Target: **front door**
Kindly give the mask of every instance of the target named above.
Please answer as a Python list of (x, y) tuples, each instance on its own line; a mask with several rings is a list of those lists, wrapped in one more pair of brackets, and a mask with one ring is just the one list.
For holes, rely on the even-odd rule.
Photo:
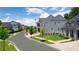
[(70, 37), (74, 37), (74, 30), (70, 30)]
[(79, 31), (78, 29), (77, 34), (78, 40), (79, 38)]

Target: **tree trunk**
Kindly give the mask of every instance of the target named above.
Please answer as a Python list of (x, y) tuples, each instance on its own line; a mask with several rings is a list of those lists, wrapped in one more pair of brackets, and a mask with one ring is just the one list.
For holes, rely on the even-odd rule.
[(3, 40), (3, 51), (5, 51), (5, 40)]

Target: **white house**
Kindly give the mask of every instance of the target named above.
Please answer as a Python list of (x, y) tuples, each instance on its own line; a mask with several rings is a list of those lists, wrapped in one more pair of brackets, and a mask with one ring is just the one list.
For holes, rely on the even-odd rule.
[(39, 31), (43, 28), (45, 32), (45, 34), (58, 33), (64, 34), (63, 30), (63, 26), (64, 27), (66, 22), (65, 18), (60, 15), (58, 15), (55, 17), (51, 15), (50, 15), (46, 18), (39, 18), (39, 20), (37, 24), (38, 30)]

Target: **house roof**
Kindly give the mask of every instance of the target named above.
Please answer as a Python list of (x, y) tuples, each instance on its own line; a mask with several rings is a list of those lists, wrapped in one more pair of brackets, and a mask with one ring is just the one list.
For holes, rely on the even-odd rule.
[(58, 14), (55, 18), (55, 20), (65, 20), (65, 18), (63, 16), (59, 15)]
[(71, 23), (75, 23), (73, 22), (79, 23), (79, 14), (74, 17), (69, 21)]
[(55, 18), (53, 15), (49, 15), (48, 17), (44, 18), (39, 18), (39, 22), (41, 22), (49, 20), (61, 21), (65, 21), (65, 18), (63, 16), (59, 15), (58, 14)]
[(21, 26), (23, 25), (19, 23), (14, 21), (9, 22), (12, 24), (10, 25), (16, 24), (17, 26)]
[(55, 16), (52, 15), (50, 15), (46, 18), (53, 18)]
[(19, 23), (14, 21), (10, 22), (3, 22), (2, 25), (6, 26), (4, 27), (12, 28), (13, 23), (17, 25), (18, 26), (23, 26)]
[(3, 22), (2, 25), (9, 28), (12, 28), (12, 26), (10, 22)]

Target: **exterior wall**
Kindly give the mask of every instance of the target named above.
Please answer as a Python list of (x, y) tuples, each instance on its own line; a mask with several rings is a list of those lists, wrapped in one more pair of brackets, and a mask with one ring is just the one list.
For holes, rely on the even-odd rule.
[[(40, 31), (42, 27), (45, 31), (45, 34), (52, 33), (59, 33), (63, 34), (63, 30), (62, 29), (65, 25), (66, 21), (65, 20), (62, 16), (52, 17), (54, 16), (48, 16), (47, 18), (43, 18), (39, 19), (40, 27)], [(39, 28), (39, 27), (38, 26), (38, 28)]]
[(18, 27), (19, 27), (16, 22), (12, 21), (14, 22), (11, 22), (13, 32), (14, 31), (18, 31)]
[(63, 33), (63, 29), (62, 29), (65, 25), (65, 21), (52, 21), (45, 23), (44, 29), (45, 27), (45, 33)]
[(18, 31), (20, 26), (21, 27), (23, 26), (21, 24), (14, 21), (10, 22), (7, 22), (3, 23), (3, 26), (7, 27), (8, 29), (14, 31)]

